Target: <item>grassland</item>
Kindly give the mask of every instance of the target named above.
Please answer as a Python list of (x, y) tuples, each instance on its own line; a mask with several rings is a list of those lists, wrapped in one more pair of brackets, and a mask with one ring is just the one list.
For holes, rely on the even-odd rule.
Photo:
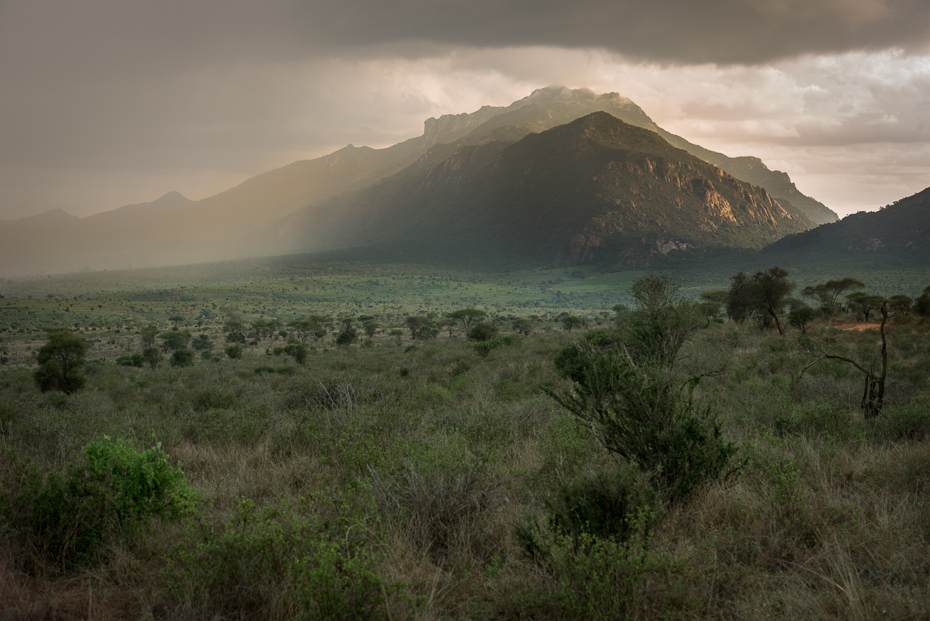
[[(154, 286), (119, 290), (98, 274), (95, 288), (46, 278), (21, 297), (0, 299), (0, 346), (8, 360), (0, 369), (0, 445), (5, 465), (30, 459), (44, 472), (62, 472), (81, 458), (81, 448), (105, 436), (124, 439), (140, 450), (160, 443), (200, 496), (195, 511), (182, 522), (151, 521), (145, 528), (107, 539), (90, 560), (70, 565), (45, 557), (12, 536), (0, 537), (0, 593), (5, 619), (74, 618), (218, 618), (557, 619), (568, 618), (795, 619), (923, 618), (930, 615), (930, 399), (930, 338), (926, 321), (903, 317), (889, 329), (890, 371), (884, 416), (867, 424), (858, 411), (862, 374), (839, 361), (824, 361), (797, 377), (814, 358), (806, 341), (727, 323), (711, 323), (687, 344), (675, 372), (682, 378), (705, 373), (695, 397), (715, 414), (726, 439), (740, 446), (738, 477), (706, 488), (686, 503), (665, 509), (652, 535), (622, 543), (580, 545), (557, 539), (546, 562), (530, 559), (515, 538), (516, 525), (530, 521), (546, 527), (548, 509), (561, 486), (592, 474), (625, 470), (590, 433), (539, 388), (545, 384), (568, 388), (551, 362), (578, 334), (564, 332), (555, 321), (563, 312), (585, 316), (590, 328), (607, 325), (613, 304), (628, 303), (627, 285), (643, 274), (566, 269), (473, 273), (396, 264), (360, 273), (353, 264), (330, 263), (288, 273), (284, 267), (202, 283), (162, 280)], [(206, 334), (221, 352), (224, 320), (291, 319), (311, 314), (376, 316), (382, 327), (372, 341), (336, 348), (333, 333), (312, 347), (304, 364), (271, 352), (286, 339), (249, 337), (241, 360), (215, 355), (179, 369), (162, 363), (156, 370), (115, 365), (115, 357), (141, 350), (139, 328), (151, 324)], [(422, 342), (391, 333), (408, 315), (441, 314), (467, 305), (485, 309), (505, 334), (513, 317), (534, 317), (534, 331), (482, 356), (457, 328)], [(32, 379), (33, 355), (45, 340), (43, 327), (68, 325), (89, 342), (86, 389), (75, 394), (39, 393)], [(878, 365), (877, 331), (845, 331), (817, 323), (809, 336), (831, 351)], [(682, 278), (690, 292), (726, 284)], [(16, 489), (17, 481), (0, 476), (0, 493)]]

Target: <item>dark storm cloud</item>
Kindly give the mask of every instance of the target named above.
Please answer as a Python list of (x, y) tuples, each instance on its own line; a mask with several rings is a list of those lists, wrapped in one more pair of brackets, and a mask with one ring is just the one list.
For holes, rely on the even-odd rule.
[(104, 75), (150, 73), (242, 61), (279, 62), (298, 60), (324, 53), (351, 55), (369, 53), (384, 45), (408, 45), (407, 54), (422, 53), (415, 43), (488, 47), (537, 45), (578, 48), (602, 48), (634, 58), (673, 63), (760, 63), (799, 55), (896, 48), (917, 51), (926, 49), (930, 27), (930, 4), (921, 0), (573, 0), (403, 0), (244, 1), (227, 0), (135, 2), (104, 0), (45, 2), (8, 2), (0, 4), (0, 45), (7, 65), (55, 67), (60, 75), (92, 71)]
[[(830, 145), (925, 141), (930, 88), (921, 56), (930, 40), (930, 4), (921, 0), (517, 0), (286, 1), (196, 0), (0, 0), (0, 218), (59, 206), (83, 214), (181, 189), (197, 199), (269, 168), (332, 151), (348, 143), (384, 146), (414, 135), (428, 116), (469, 111), (485, 104), (504, 105), (550, 82), (622, 92), (670, 129), (724, 150), (733, 144)], [(817, 65), (819, 55), (840, 56), (837, 66)], [(875, 58), (865, 70), (861, 58)]]

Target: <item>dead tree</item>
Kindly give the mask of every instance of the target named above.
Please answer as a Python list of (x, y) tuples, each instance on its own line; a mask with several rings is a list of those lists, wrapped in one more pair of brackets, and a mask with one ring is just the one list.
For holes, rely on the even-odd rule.
[(884, 398), (887, 373), (887, 343), (886, 326), (888, 318), (887, 300), (882, 302), (880, 309), (882, 320), (880, 327), (881, 345), (881, 371), (877, 374), (871, 366), (868, 370), (862, 365), (852, 359), (827, 353), (820, 349), (821, 356), (805, 367), (801, 372), (795, 383), (801, 379), (806, 370), (824, 359), (835, 359), (851, 364), (864, 374), (864, 389), (860, 406), (867, 422), (881, 414)]

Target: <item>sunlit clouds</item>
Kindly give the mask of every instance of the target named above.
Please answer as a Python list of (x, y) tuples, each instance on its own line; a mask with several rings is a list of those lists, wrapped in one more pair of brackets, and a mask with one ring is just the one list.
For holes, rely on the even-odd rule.
[(761, 3), (732, 0), (694, 4), (685, 0), (648, 3), (555, 3), (495, 2), (313, 3), (161, 3), (136, 8), (120, 2), (58, 3), (3, 3), (0, 15), (0, 218), (14, 218), (60, 207), (79, 216), (152, 199), (174, 189), (195, 200), (220, 192), (251, 176), (296, 160), (319, 156), (350, 144), (383, 147), (420, 134), (427, 117), (474, 111), (484, 105), (504, 106), (552, 83), (619, 93), (638, 103), (662, 128), (727, 155), (757, 155), (772, 168), (787, 171), (800, 189), (842, 214), (880, 206), (930, 186), (930, 58), (927, 54), (928, 10), (919, 4), (884, 0), (783, 0)]

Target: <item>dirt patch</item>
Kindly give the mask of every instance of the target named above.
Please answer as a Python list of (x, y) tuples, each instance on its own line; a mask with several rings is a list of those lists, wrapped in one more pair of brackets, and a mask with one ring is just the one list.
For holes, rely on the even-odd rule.
[(831, 326), (846, 330), (854, 330), (858, 331), (871, 330), (880, 330), (881, 322), (873, 322), (867, 323), (841, 320), (831, 322)]

